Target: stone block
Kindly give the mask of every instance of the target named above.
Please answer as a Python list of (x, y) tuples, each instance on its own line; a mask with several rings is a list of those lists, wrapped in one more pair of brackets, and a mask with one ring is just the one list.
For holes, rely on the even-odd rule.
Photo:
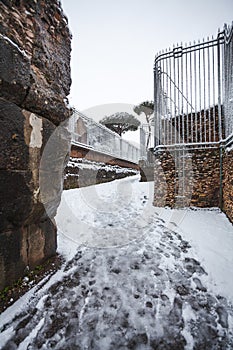
[(3, 35), (0, 34), (0, 97), (1, 97), (18, 105), (21, 105), (26, 97), (29, 88), (31, 84), (30, 69), (30, 62), (28, 57), (15, 45)]
[(52, 222), (61, 198), (64, 169), (69, 152), (69, 134), (64, 127), (57, 128), (48, 120), (28, 111), (23, 110), (11, 102), (0, 99), (0, 175), (1, 181), (0, 194), (0, 270), (3, 274), (0, 280), (0, 288), (11, 283), (22, 275), (26, 266), (32, 267), (42, 262), (47, 258), (55, 254), (56, 248), (56, 225)]
[[(70, 116), (70, 112), (66, 105), (66, 97), (69, 93), (71, 82), (70, 67), (71, 36), (67, 24), (67, 20), (59, 4), (52, 1), (42, 2), (21, 0), (23, 1), (6, 1), (0, 3), (1, 22), (0, 27), (0, 56), (1, 68), (0, 72), (1, 86), (1, 91), (0, 96), (12, 102), (25, 109), (40, 115), (50, 120), (56, 125)], [(56, 20), (60, 17), (60, 21)]]
[(9, 285), (20, 277), (23, 273), (26, 266), (22, 259), (21, 254), (21, 241), (22, 233), (20, 228), (12, 228), (5, 231), (0, 230), (0, 269), (1, 273), (0, 284), (0, 290), (2, 289), (7, 285)]

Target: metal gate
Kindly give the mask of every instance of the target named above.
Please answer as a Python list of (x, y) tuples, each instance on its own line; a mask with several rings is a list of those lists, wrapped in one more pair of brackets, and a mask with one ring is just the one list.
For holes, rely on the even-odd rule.
[(233, 130), (233, 23), (231, 27), (225, 26), (225, 45), (224, 50), (225, 48), (224, 55), (224, 90), (225, 94), (224, 103), (224, 111), (225, 129), (226, 145), (232, 142)]
[(223, 140), (232, 136), (233, 128), (233, 37), (233, 25), (229, 29), (226, 25), (224, 30), (218, 33), (217, 37), (184, 45), (178, 44), (172, 48), (161, 52), (156, 56), (154, 72), (155, 82), (155, 148), (156, 150), (166, 147), (175, 147), (183, 145), (197, 147), (213, 147)]

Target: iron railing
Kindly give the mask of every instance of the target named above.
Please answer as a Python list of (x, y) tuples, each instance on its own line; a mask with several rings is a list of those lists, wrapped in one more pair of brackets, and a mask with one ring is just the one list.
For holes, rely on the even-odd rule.
[(225, 132), (225, 136), (228, 141), (232, 140), (233, 128), (233, 23), (230, 28), (225, 25), (225, 32), (224, 63), (224, 90), (225, 94), (224, 103), (224, 110)]
[(71, 119), (70, 120), (70, 129), (72, 141), (72, 144), (74, 144), (106, 154), (107, 154), (113, 157), (122, 159), (137, 163), (146, 156), (146, 151), (145, 147), (137, 146), (123, 139), (116, 133), (112, 131), (106, 127), (96, 122), (82, 113), (76, 110)]
[(223, 31), (219, 31), (217, 37), (184, 45), (179, 44), (171, 49), (161, 52), (155, 58), (154, 76), (155, 96), (155, 148), (179, 146), (183, 145), (203, 147), (214, 146), (226, 138), (231, 136), (233, 131), (233, 34), (233, 25), (229, 28), (225, 27)]

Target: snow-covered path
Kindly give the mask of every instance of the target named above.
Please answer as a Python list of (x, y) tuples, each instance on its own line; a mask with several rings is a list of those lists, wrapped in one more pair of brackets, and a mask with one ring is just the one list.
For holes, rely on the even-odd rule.
[[(65, 255), (67, 260), (62, 269), (46, 284), (42, 288), (38, 287), (36, 295), (30, 292), (18, 301), (0, 316), (0, 345), (2, 349), (99, 349), (159, 349), (163, 350), (196, 349), (233, 349), (233, 311), (230, 301), (233, 293), (229, 287), (223, 297), (224, 286), (219, 279), (219, 272), (211, 271), (210, 260), (221, 255), (220, 241), (207, 242), (203, 237), (204, 251), (200, 246), (200, 231), (206, 232), (209, 241), (208, 222), (217, 217), (222, 237), (227, 239), (227, 245), (231, 244), (232, 226), (224, 216), (216, 210), (212, 211), (176, 211), (154, 208), (151, 203), (152, 195), (151, 183), (138, 183), (138, 176), (110, 183), (77, 190), (65, 191), (56, 219), (59, 229), (59, 251)], [(227, 272), (232, 256), (225, 248), (225, 259), (219, 260)], [(198, 233), (196, 241), (193, 226), (195, 222)], [(197, 222), (198, 218), (202, 220), (202, 226)], [(217, 228), (214, 237), (219, 233)]]

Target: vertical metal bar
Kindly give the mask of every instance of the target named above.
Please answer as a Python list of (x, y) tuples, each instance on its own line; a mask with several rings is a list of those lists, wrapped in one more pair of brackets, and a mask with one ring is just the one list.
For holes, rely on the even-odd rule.
[[(194, 52), (194, 86), (195, 86), (194, 90), (195, 106), (195, 141), (198, 142), (197, 133), (197, 70), (196, 53), (196, 49)], [(194, 43), (195, 45), (195, 42)]]
[[(183, 56), (183, 51), (182, 42), (181, 45), (182, 50), (181, 63), (181, 88), (182, 96), (181, 94), (182, 100), (181, 106), (182, 108), (182, 143), (185, 143), (185, 134), (184, 115), (184, 75)], [(182, 206), (184, 206), (184, 168), (184, 145), (182, 148), (182, 161), (181, 159), (182, 165), (182, 202)], [(186, 102), (187, 104), (187, 100), (186, 99)], [(187, 98), (187, 96), (185, 97)]]
[[(216, 116), (215, 111), (216, 113), (215, 104), (215, 48), (213, 45), (212, 49), (212, 53), (213, 63), (212, 61), (213, 67), (213, 114), (212, 119), (213, 117), (213, 140), (215, 143), (216, 139)], [(212, 39), (213, 41), (213, 36)]]
[[(186, 103), (186, 143), (190, 142), (189, 139), (189, 106), (187, 102)], [(186, 68), (185, 72), (186, 82), (186, 95), (187, 101), (189, 101), (188, 84), (188, 55), (186, 51), (186, 54), (185, 59), (186, 57), (185, 64), (185, 68)]]
[(167, 138), (167, 144), (169, 144), (169, 127), (168, 110), (168, 72), (169, 74), (168, 69), (168, 57), (166, 57), (166, 102), (165, 100), (166, 104), (166, 122)]
[(226, 131), (225, 122), (226, 118), (225, 113), (225, 73), (224, 69), (225, 65), (225, 41), (224, 39), (224, 43), (221, 44), (221, 83), (222, 95), (222, 99), (221, 104), (222, 102), (222, 111), (223, 115), (224, 125), (222, 125), (222, 137), (225, 138), (226, 138)]
[[(233, 49), (233, 43), (232, 38), (230, 42), (231, 43), (227, 43), (227, 57), (226, 68), (224, 68), (228, 71), (226, 71), (227, 75), (227, 87), (226, 85), (227, 91), (226, 89), (228, 97), (229, 95), (229, 88), (231, 83), (232, 85), (232, 77), (230, 83), (230, 77), (229, 75), (230, 71), (233, 77), (232, 67), (233, 63), (233, 62), (231, 62), (230, 52), (231, 53)], [(228, 137), (233, 131), (233, 125), (232, 120), (230, 123), (229, 115), (230, 107), (229, 102), (229, 98), (227, 101), (227, 118), (226, 116), (227, 123)]]
[[(231, 72), (230, 75), (227, 75), (229, 91), (228, 89), (228, 96), (231, 90), (231, 98), (232, 100), (233, 98), (233, 57), (233, 35), (231, 35), (231, 37), (228, 49), (228, 60), (227, 64), (228, 72), (230, 71)], [(233, 106), (233, 101), (230, 102), (228, 99), (228, 124), (229, 136), (233, 131), (233, 118), (230, 119), (230, 110), (232, 110)], [(233, 33), (233, 24), (232, 22), (231, 33)], [(231, 86), (231, 89), (230, 88)]]
[[(206, 63), (205, 56), (205, 49), (203, 46), (203, 100), (204, 116), (204, 142), (208, 141), (207, 140), (206, 129), (206, 76), (205, 67)], [(204, 44), (204, 40), (203, 38), (203, 42)]]
[[(228, 44), (225, 39), (224, 47), (225, 53), (224, 67), (225, 73), (225, 123), (226, 133), (225, 137), (227, 137), (231, 134), (232, 130), (230, 123), (229, 116), (229, 94), (230, 88), (229, 90), (230, 81), (230, 77), (229, 72), (231, 75), (230, 68), (230, 52), (232, 52), (232, 39)], [(225, 36), (227, 34), (226, 30), (225, 32)]]
[[(172, 102), (172, 94), (171, 79), (172, 75), (171, 64), (171, 59), (169, 56), (169, 67), (170, 87), (169, 91), (170, 99), (170, 140), (172, 145), (173, 141), (173, 125), (172, 121), (173, 119)], [(169, 50), (170, 52), (170, 49)]]
[(162, 96), (162, 107), (161, 120), (162, 138), (162, 142), (165, 146), (166, 144), (166, 131), (165, 114), (165, 92), (164, 87), (165, 89), (165, 82), (164, 84), (165, 79), (164, 62), (164, 58), (161, 63), (162, 65), (162, 70), (161, 75), (162, 73), (161, 79), (162, 77), (162, 90), (161, 88)]
[[(183, 99), (184, 92), (183, 75), (183, 48), (182, 51), (182, 55), (180, 60), (181, 62), (181, 90), (182, 94), (181, 98), (182, 98), (181, 104), (182, 112), (181, 110), (182, 114), (182, 143), (185, 143), (185, 137), (184, 120), (184, 97)], [(181, 46), (182, 48), (182, 45)]]
[[(162, 86), (162, 81), (161, 79), (162, 69), (160, 65), (159, 70), (159, 82), (158, 80), (159, 88), (159, 144), (161, 145), (163, 143), (162, 136), (162, 119), (161, 121), (162, 113), (162, 97), (163, 93)], [(161, 66), (161, 62), (160, 60), (160, 64)]]
[(158, 121), (158, 88), (157, 84), (158, 80), (158, 65), (156, 61), (154, 69), (154, 123), (155, 127), (154, 138), (154, 145), (155, 147), (158, 146), (158, 126), (159, 128)]
[[(158, 73), (158, 113), (159, 133), (159, 145), (161, 145), (162, 141), (161, 123), (161, 107), (162, 95), (162, 91), (161, 74), (161, 66), (159, 66)], [(159, 61), (159, 65), (161, 65), (161, 61)]]
[[(210, 108), (211, 104), (210, 99), (210, 49), (208, 45), (207, 50), (207, 57), (208, 73), (208, 131), (209, 135), (208, 140), (210, 142), (212, 141), (211, 134), (211, 123)], [(209, 37), (208, 40), (209, 42)]]
[[(226, 85), (227, 91), (226, 89), (228, 98), (229, 97), (227, 100), (227, 118), (226, 116), (227, 121), (228, 137), (233, 131), (233, 122), (232, 113), (229, 112), (232, 111), (233, 105), (233, 78), (233, 35), (231, 35), (230, 40), (231, 41), (226, 43), (227, 54), (226, 71), (227, 77), (226, 75), (227, 81), (227, 87)], [(233, 30), (233, 25), (232, 23), (231, 31), (230, 34)], [(228, 100), (232, 99), (231, 100), (231, 101)]]
[(222, 123), (221, 106), (221, 63), (220, 58), (221, 60), (220, 51), (220, 46), (221, 44), (218, 36), (217, 54), (217, 59), (218, 77), (218, 120), (219, 136), (219, 140), (222, 140)]
[(177, 142), (177, 121), (176, 104), (176, 61), (174, 56), (173, 58), (173, 68), (174, 80), (173, 78), (174, 82), (174, 140), (176, 145)]
[(200, 41), (199, 44), (199, 65), (198, 63), (199, 69), (199, 119), (200, 137), (199, 142), (202, 142), (202, 102), (201, 104), (202, 100), (202, 96), (201, 79), (201, 54)]
[(177, 85), (178, 83), (178, 90), (177, 88), (178, 92), (178, 140), (180, 145), (181, 141), (181, 135), (180, 118), (180, 60), (181, 59), (177, 58), (177, 70), (178, 80)]
[[(154, 111), (153, 115), (154, 125), (154, 150), (155, 152), (155, 148), (157, 145), (157, 136), (156, 138), (157, 132), (157, 120), (156, 115), (157, 111), (156, 113), (157, 107), (157, 98), (156, 94), (157, 90), (156, 85), (156, 64), (155, 62), (153, 74), (154, 76)], [(143, 145), (144, 147), (144, 144)]]
[[(228, 52), (227, 71), (227, 89), (228, 96), (232, 99), (233, 99), (233, 54), (233, 35), (231, 35), (230, 41), (231, 42), (227, 43), (228, 50), (227, 48)], [(231, 114), (230, 116), (230, 111), (232, 111), (233, 105), (233, 101), (230, 102), (228, 98), (227, 104), (228, 112), (228, 119), (227, 117), (228, 125), (228, 137), (233, 131), (233, 119)], [(233, 25), (232, 23), (231, 32), (232, 33), (233, 31)], [(232, 95), (229, 96), (229, 93), (230, 94)]]
[(226, 138), (230, 135), (230, 131), (228, 127), (229, 127), (228, 122), (228, 99), (229, 101), (228, 94), (228, 90), (229, 92), (228, 85), (229, 80), (228, 69), (229, 69), (228, 64), (228, 45), (226, 41), (227, 29), (228, 28), (225, 28), (224, 43), (224, 110), (225, 130), (225, 138)]
[[(193, 110), (193, 94), (192, 77), (192, 52), (190, 52), (190, 95), (191, 107), (191, 111), (190, 115), (191, 119), (191, 142), (193, 143), (194, 140), (193, 135), (193, 115), (194, 117)], [(191, 43), (190, 44), (191, 46)]]

